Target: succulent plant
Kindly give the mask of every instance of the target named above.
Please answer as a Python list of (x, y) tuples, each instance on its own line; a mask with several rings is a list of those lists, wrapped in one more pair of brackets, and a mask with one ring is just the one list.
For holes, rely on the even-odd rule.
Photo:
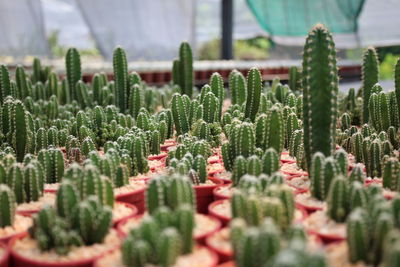
[(231, 91), (231, 95), (232, 103), (234, 106), (236, 104), (241, 105), (246, 102), (247, 95), (246, 80), (242, 73), (236, 70), (233, 70), (229, 75), (229, 87)]
[(193, 92), (193, 60), (192, 51), (190, 45), (186, 42), (182, 42), (179, 49), (179, 60), (175, 60), (174, 63), (173, 74), (174, 82), (178, 84), (181, 90), (181, 94), (186, 94), (191, 99)]
[[(377, 132), (389, 130), (388, 129), (391, 125), (390, 117), (390, 113), (389, 100), (387, 96), (383, 91), (378, 93), (372, 93), (369, 99), (368, 103), (369, 111), (368, 115), (373, 126)], [(373, 88), (380, 87), (377, 83)], [(381, 88), (374, 90), (382, 90)]]
[(190, 129), (188, 114), (188, 110), (187, 103), (185, 103), (184, 98), (184, 97), (178, 94), (174, 94), (171, 101), (171, 107), (173, 119), (177, 133), (177, 135), (180, 135), (188, 132)]
[(54, 148), (53, 148), (46, 149), (42, 149), (38, 154), (38, 161), (43, 165), (45, 173), (45, 177), (46, 183), (55, 183), (60, 182), (62, 177), (64, 173), (64, 158), (63, 154), (60, 149)]
[(120, 109), (120, 112), (124, 113), (127, 108), (128, 94), (129, 86), (128, 73), (128, 69), (126, 55), (125, 50), (121, 47), (116, 47), (113, 53), (113, 64), (115, 84), (115, 102), (116, 106)]
[(339, 174), (339, 166), (336, 160), (332, 157), (325, 158), (324, 154), (318, 152), (313, 155), (311, 166), (309, 171), (311, 182), (311, 192), (314, 197), (320, 200), (325, 200), (329, 192), (332, 180)]
[(320, 152), (325, 156), (331, 156), (335, 148), (336, 123), (337, 117), (337, 103), (338, 81), (338, 76), (336, 64), (336, 57), (335, 46), (331, 35), (323, 25), (318, 24), (313, 27), (308, 36), (304, 47), (303, 62), (303, 72), (302, 76), (303, 88), (304, 143), (305, 156), (308, 168), (310, 168), (312, 157), (316, 152)]
[(1, 210), (0, 223), (0, 227), (2, 228), (13, 225), (15, 217), (16, 206), (16, 202), (14, 194), (12, 190), (7, 186), (3, 184), (0, 184), (0, 202)]
[(392, 157), (384, 161), (382, 169), (382, 184), (384, 188), (387, 188), (391, 190), (398, 191), (400, 188), (399, 189), (400, 175), (400, 164), (397, 158)]
[(368, 123), (370, 118), (369, 113), (369, 102), (372, 91), (373, 86), (378, 82), (379, 72), (379, 64), (377, 54), (373, 47), (368, 47), (364, 52), (362, 68), (362, 83), (363, 91), (362, 89), (363, 95), (363, 122)]
[(338, 222), (344, 222), (349, 212), (349, 197), (348, 199), (349, 191), (349, 185), (344, 176), (337, 176), (331, 183), (331, 184), (327, 199), (327, 206), (328, 204), (327, 214), (334, 220)]
[(77, 82), (82, 79), (81, 78), (82, 74), (81, 73), (81, 67), (80, 56), (78, 50), (75, 48), (69, 48), (68, 50), (65, 58), (68, 86), (71, 98), (76, 100), (77, 99), (76, 86)]
[(251, 68), (247, 76), (247, 95), (245, 107), (245, 117), (250, 119), (251, 121), (255, 121), (256, 115), (257, 115), (260, 103), (261, 92), (262, 84), (262, 79), (260, 71), (256, 68)]

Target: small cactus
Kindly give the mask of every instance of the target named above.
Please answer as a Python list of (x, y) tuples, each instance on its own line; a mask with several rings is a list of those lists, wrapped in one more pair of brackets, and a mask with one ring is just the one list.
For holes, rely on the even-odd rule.
[(124, 49), (121, 47), (116, 47), (113, 53), (113, 64), (115, 84), (115, 102), (116, 106), (121, 110), (119, 111), (123, 113), (127, 110), (128, 92), (128, 69), (126, 55)]
[(245, 117), (250, 119), (251, 121), (255, 121), (256, 115), (257, 115), (260, 103), (261, 92), (262, 84), (262, 79), (260, 71), (256, 68), (252, 68), (248, 73), (247, 80), (247, 95), (245, 107)]
[(54, 148), (50, 148), (46, 150), (44, 149), (38, 152), (38, 161), (43, 165), (45, 173), (46, 181), (46, 183), (55, 183), (60, 182), (62, 177), (64, 173), (64, 158), (63, 153), (58, 149)]
[(242, 105), (246, 100), (247, 95), (246, 80), (242, 73), (236, 70), (234, 70), (230, 73), (229, 78), (229, 87), (231, 91), (232, 104), (235, 105), (235, 104)]
[(363, 95), (363, 114), (362, 118), (364, 123), (368, 123), (370, 118), (369, 113), (369, 103), (370, 97), (372, 93), (372, 87), (378, 82), (379, 72), (379, 64), (377, 54), (373, 47), (368, 47), (364, 52), (362, 68), (362, 83), (363, 91), (362, 89)]
[(0, 227), (3, 228), (8, 226), (12, 226), (14, 222), (16, 207), (16, 203), (14, 194), (11, 189), (7, 186), (2, 184), (0, 184), (0, 204), (1, 210), (0, 223)]

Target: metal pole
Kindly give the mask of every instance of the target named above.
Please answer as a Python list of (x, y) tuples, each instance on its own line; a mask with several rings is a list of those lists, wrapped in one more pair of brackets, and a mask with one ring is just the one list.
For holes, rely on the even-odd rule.
[(235, 0), (221, 0), (221, 15), (222, 29), (221, 52), (221, 58), (225, 60), (233, 59), (233, 1)]

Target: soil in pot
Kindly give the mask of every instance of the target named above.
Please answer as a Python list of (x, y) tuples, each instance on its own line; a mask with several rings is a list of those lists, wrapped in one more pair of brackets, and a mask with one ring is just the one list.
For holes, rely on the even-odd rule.
[(344, 240), (343, 242), (338, 242), (327, 245), (324, 249), (328, 265), (328, 266), (333, 267), (366, 267), (369, 265), (365, 265), (367, 264), (361, 262), (353, 264), (348, 261), (348, 249), (349, 249), (347, 244)]
[(325, 211), (320, 210), (313, 213), (308, 216), (303, 222), (304, 227), (308, 232), (316, 235), (326, 244), (334, 242), (342, 241), (346, 239), (346, 227), (345, 223), (337, 223), (333, 220), (328, 217)]
[(214, 198), (213, 194), (213, 190), (219, 186), (223, 184), (224, 183), (220, 180), (216, 178), (210, 177), (204, 184), (196, 185), (193, 186), (196, 194), (196, 198), (197, 212), (206, 214), (208, 212), (208, 208), (209, 204), (213, 202)]
[(306, 210), (309, 214), (318, 210), (322, 210), (322, 209), (326, 208), (326, 203), (318, 200), (311, 196), (310, 192), (306, 192), (306, 193), (297, 194), (295, 197), (295, 202), (297, 206)]
[(214, 200), (230, 199), (232, 196), (233, 192), (233, 188), (231, 184), (227, 184), (229, 185), (225, 185), (217, 187), (213, 190)]
[(19, 235), (26, 232), (32, 225), (33, 223), (32, 218), (29, 216), (17, 214), (15, 216), (14, 222), (12, 226), (8, 226), (1, 228), (0, 229), (0, 242), (5, 243), (6, 243), (12, 238), (15, 236)]
[[(212, 267), (216, 266), (217, 262), (217, 257), (215, 253), (205, 247), (200, 246), (196, 246), (191, 254), (181, 255), (177, 260), (173, 267)], [(94, 265), (96, 267), (111, 267), (109, 266), (118, 267), (125, 267), (122, 260), (122, 254), (120, 248), (105, 255), (97, 260)]]
[(206, 239), (206, 245), (212, 250), (217, 253), (217, 254), (219, 258), (219, 262), (222, 263), (227, 261), (232, 260), (233, 254), (232, 246), (230, 240), (230, 232), (228, 227), (224, 227), (226, 228), (223, 228), (211, 235)]
[(284, 174), (293, 175), (308, 175), (308, 173), (303, 170), (302, 169), (298, 167), (296, 163), (286, 163), (281, 165), (280, 171), (284, 173)]
[(28, 203), (23, 203), (18, 205), (16, 211), (19, 214), (26, 215), (30, 215), (36, 213), (45, 206), (47, 205), (54, 206), (55, 201), (56, 197), (56, 194), (52, 193), (44, 193), (43, 196), (38, 199), (38, 201), (32, 201)]
[(32, 267), (53, 266), (61, 267), (86, 266), (92, 266), (95, 259), (96, 259), (105, 253), (111, 251), (120, 245), (121, 242), (116, 230), (111, 229), (109, 233), (105, 238), (103, 244), (94, 244), (90, 246), (72, 247), (70, 251), (65, 255), (59, 255), (54, 250), (44, 251), (42, 252), (37, 245), (37, 241), (31, 238), (27, 233), (17, 236), (10, 241), (10, 247), (11, 259), (13, 263), (13, 266), (19, 267), (28, 266)]
[(114, 191), (115, 199), (120, 202), (123, 202), (128, 203), (133, 205), (138, 209), (138, 213), (140, 214), (144, 212), (145, 208), (145, 197), (146, 183), (147, 179), (136, 179), (132, 178), (129, 180), (129, 184), (119, 188), (115, 188)]

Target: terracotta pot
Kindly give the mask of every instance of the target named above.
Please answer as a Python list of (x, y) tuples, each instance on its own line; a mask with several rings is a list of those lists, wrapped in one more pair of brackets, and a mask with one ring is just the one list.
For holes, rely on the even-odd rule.
[(148, 159), (149, 161), (154, 160), (160, 160), (164, 159), (169, 155), (165, 152), (161, 152), (160, 154), (156, 155), (152, 155), (148, 156)]
[(44, 193), (51, 193), (56, 194), (57, 192), (57, 190), (55, 189), (44, 189)]
[(127, 193), (116, 195), (115, 197), (116, 201), (128, 203), (134, 205), (137, 209), (137, 213), (140, 214), (144, 213), (145, 209), (145, 195), (146, 187), (144, 187)]
[(214, 212), (214, 207), (220, 204), (225, 202), (229, 202), (229, 200), (228, 199), (224, 199), (222, 200), (218, 200), (211, 203), (208, 208), (208, 213), (212, 216), (216, 218), (221, 222), (223, 226), (227, 226), (231, 220), (231, 217), (225, 216), (220, 214), (215, 211)]
[[(213, 251), (217, 254), (219, 259), (219, 263), (222, 263), (227, 262), (232, 260), (233, 256), (233, 251), (224, 251), (217, 247), (210, 241), (213, 235), (209, 235), (211, 236), (207, 237), (205, 242), (208, 248)], [(219, 231), (223, 230), (224, 229), (220, 229)]]
[(214, 158), (209, 158), (207, 162), (209, 163), (207, 164), (213, 164), (220, 163), (222, 164), (223, 162), (221, 158), (219, 156), (218, 158), (212, 157)]
[(214, 200), (213, 195), (213, 190), (217, 187), (223, 184), (223, 182), (217, 178), (209, 177), (209, 181), (210, 180), (214, 182), (214, 184), (199, 185), (195, 185), (193, 186), (196, 194), (196, 199), (197, 211), (200, 213), (207, 213), (208, 209), (208, 205)]
[(171, 139), (169, 139), (165, 141), (164, 144), (163, 144), (160, 146), (161, 150), (165, 152), (166, 151), (168, 151), (168, 148), (176, 145), (176, 141)]
[(293, 172), (283, 171), (281, 172), (287, 176), (305, 176), (309, 174), (306, 172)]
[(138, 209), (132, 204), (124, 202), (116, 202), (115, 204), (117, 203), (122, 204), (131, 209), (131, 213), (130, 214), (118, 219), (119, 220), (113, 220), (113, 226), (116, 227), (117, 225), (117, 224), (126, 219), (129, 218), (133, 217), (138, 214)]
[[(204, 215), (202, 216), (206, 216), (214, 222), (216, 226), (212, 229), (200, 235), (196, 235), (193, 237), (197, 243), (201, 244), (205, 244), (205, 241), (207, 237), (211, 235), (217, 231), (221, 228), (221, 224), (217, 219), (210, 216)], [(123, 228), (124, 225), (131, 219), (140, 219), (145, 215), (141, 214), (122, 220), (117, 226), (116, 229), (118, 233), (121, 238), (125, 238), (128, 234)]]
[(10, 250), (10, 254), (11, 266), (16, 267), (92, 267), (95, 260), (101, 256), (101, 255), (96, 256), (82, 260), (77, 260), (65, 262), (46, 262), (38, 260), (32, 258), (28, 258), (18, 253), (17, 251), (12, 248), (16, 241), (25, 237), (29, 234), (25, 233), (14, 237), (10, 242), (9, 246)]
[(225, 188), (231, 188), (231, 184), (224, 184), (224, 185), (217, 187), (213, 190), (213, 194), (215, 202), (216, 200), (220, 200), (229, 199), (232, 197), (230, 196), (229, 196), (219, 193), (220, 189)]
[(6, 244), (2, 243), (0, 243), (0, 246), (3, 250), (3, 252), (0, 258), (0, 267), (8, 267), (9, 265), (9, 248)]

